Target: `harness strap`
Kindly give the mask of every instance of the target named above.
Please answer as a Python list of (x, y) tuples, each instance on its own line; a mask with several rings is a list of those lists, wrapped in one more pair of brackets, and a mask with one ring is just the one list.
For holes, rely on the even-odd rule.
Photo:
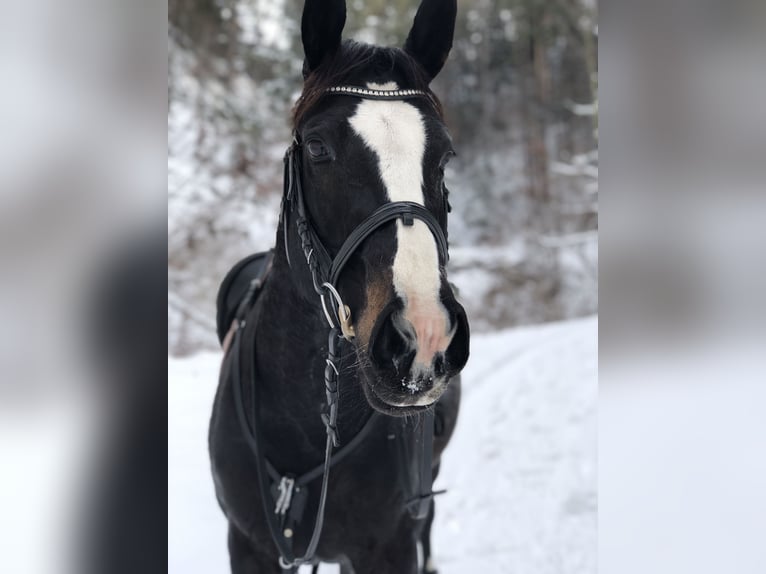
[[(378, 411), (373, 411), (364, 424), (361, 430), (354, 436), (352, 440), (346, 443), (333, 453), (331, 466), (335, 466), (343, 460), (355, 450), (370, 433), (378, 419), (382, 416)], [(302, 486), (306, 486), (321, 476), (324, 468), (324, 464), (320, 464), (309, 471), (295, 478), (295, 483), (298, 487)], [(275, 483), (280, 483), (284, 477), (280, 474), (268, 459), (265, 459), (266, 469), (271, 479)]]
[(282, 207), (284, 220), (283, 227), (285, 250), (289, 254), (288, 244), (289, 238), (288, 228), (289, 208), (296, 207), (296, 225), (301, 243), (301, 247), (312, 274), (315, 292), (321, 294), (321, 285), (329, 275), (333, 260), (311, 223), (305, 204), (302, 188), (302, 180), (300, 172), (300, 161), (296, 156), (299, 152), (300, 145), (295, 136), (285, 155), (285, 189), (284, 200), (287, 204)]
[[(322, 480), (319, 504), (311, 539), (303, 557), (295, 557), (292, 547), (292, 534), (288, 539), (277, 520), (277, 515), (271, 506), (272, 501), (263, 451), (260, 427), (257, 421), (257, 409), (253, 409), (253, 425), (251, 430), (247, 422), (242, 393), (241, 366), (241, 346), (242, 330), (245, 325), (245, 318), (240, 318), (232, 343), (230, 354), (232, 361), (232, 381), (236, 412), (245, 438), (255, 457), (263, 509), (272, 538), (280, 554), (280, 565), (285, 572), (295, 572), (300, 565), (311, 561), (316, 551), (323, 525), (330, 470), (332, 461), (333, 435), (328, 431), (325, 452), (325, 458), (322, 468)], [(254, 377), (255, 371), (255, 353), (251, 353), (251, 370)], [(251, 392), (256, 395), (259, 387), (253, 383)]]
[(340, 274), (351, 256), (371, 233), (388, 222), (401, 218), (405, 226), (411, 226), (414, 218), (421, 220), (426, 224), (436, 240), (441, 265), (446, 265), (448, 258), (448, 243), (442, 228), (431, 213), (423, 206), (414, 202), (401, 201), (384, 204), (376, 210), (354, 229), (344, 242), (332, 262), (328, 281), (335, 286)]
[(433, 474), (432, 464), (434, 425), (434, 408), (429, 408), (422, 415), (420, 431), (416, 440), (416, 456), (420, 463), (418, 471), (418, 485), (416, 497), (406, 503), (407, 509), (412, 517), (417, 520), (426, 519), (434, 496), (445, 491), (432, 492)]

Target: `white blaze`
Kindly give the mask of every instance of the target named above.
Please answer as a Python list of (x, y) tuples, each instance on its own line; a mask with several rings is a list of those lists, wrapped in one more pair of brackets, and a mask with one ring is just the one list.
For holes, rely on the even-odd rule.
[[(416, 107), (404, 101), (362, 100), (353, 116), (349, 120), (351, 127), (378, 157), (380, 175), (391, 202), (408, 201), (424, 205), (423, 186), (423, 160), (426, 142), (426, 130), (422, 116)], [(395, 291), (405, 302), (405, 317), (415, 329), (418, 347), (416, 362), (422, 367), (429, 367), (434, 354), (445, 350), (452, 336), (447, 333), (447, 315), (439, 297), (441, 279), (436, 241), (425, 223), (415, 218), (413, 225), (407, 226), (397, 220), (397, 250), (393, 263), (393, 283)], [(382, 85), (369, 83), (367, 88), (381, 90), (394, 90), (399, 87), (393, 81)]]

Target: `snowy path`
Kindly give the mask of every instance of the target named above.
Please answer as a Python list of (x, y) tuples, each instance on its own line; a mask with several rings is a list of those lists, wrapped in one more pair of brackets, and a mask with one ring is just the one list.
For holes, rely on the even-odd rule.
[[(597, 320), (590, 319), (518, 329), (472, 337), (472, 357), (464, 373), (464, 398), (458, 428), (443, 463), (437, 486), (449, 491), (438, 498), (434, 537), (435, 558), (441, 574), (515, 573), (520, 574), (595, 574), (597, 567), (596, 529), (597, 361)], [(203, 354), (186, 360), (169, 359), (169, 502), (169, 574), (223, 574), (228, 572), (224, 521), (214, 499), (206, 449), (207, 426), (220, 358), (219, 354)], [(324, 573), (338, 571), (329, 565), (319, 570)]]

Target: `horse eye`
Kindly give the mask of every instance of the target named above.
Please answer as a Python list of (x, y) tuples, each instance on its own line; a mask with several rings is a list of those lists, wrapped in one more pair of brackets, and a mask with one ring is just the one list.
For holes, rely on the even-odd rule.
[(325, 145), (321, 141), (316, 139), (312, 139), (307, 142), (306, 146), (308, 151), (312, 158), (318, 159), (319, 158), (323, 158), (328, 156), (329, 152)]

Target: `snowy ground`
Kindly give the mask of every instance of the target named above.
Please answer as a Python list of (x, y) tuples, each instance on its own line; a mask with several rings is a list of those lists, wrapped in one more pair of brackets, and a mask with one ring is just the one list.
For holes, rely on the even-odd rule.
[[(434, 532), (435, 558), (441, 574), (507, 573), (530, 574), (595, 574), (597, 567), (596, 527), (597, 517), (597, 319), (580, 320), (473, 336), (471, 359), (464, 372), (464, 397), (458, 428), (444, 459), (437, 486), (449, 491), (438, 498)], [(169, 359), (168, 570), (170, 574), (228, 573), (224, 520), (214, 498), (206, 448), (207, 424), (216, 384), (220, 355), (208, 353), (181, 360)], [(319, 569), (323, 573), (338, 571), (332, 565)]]

